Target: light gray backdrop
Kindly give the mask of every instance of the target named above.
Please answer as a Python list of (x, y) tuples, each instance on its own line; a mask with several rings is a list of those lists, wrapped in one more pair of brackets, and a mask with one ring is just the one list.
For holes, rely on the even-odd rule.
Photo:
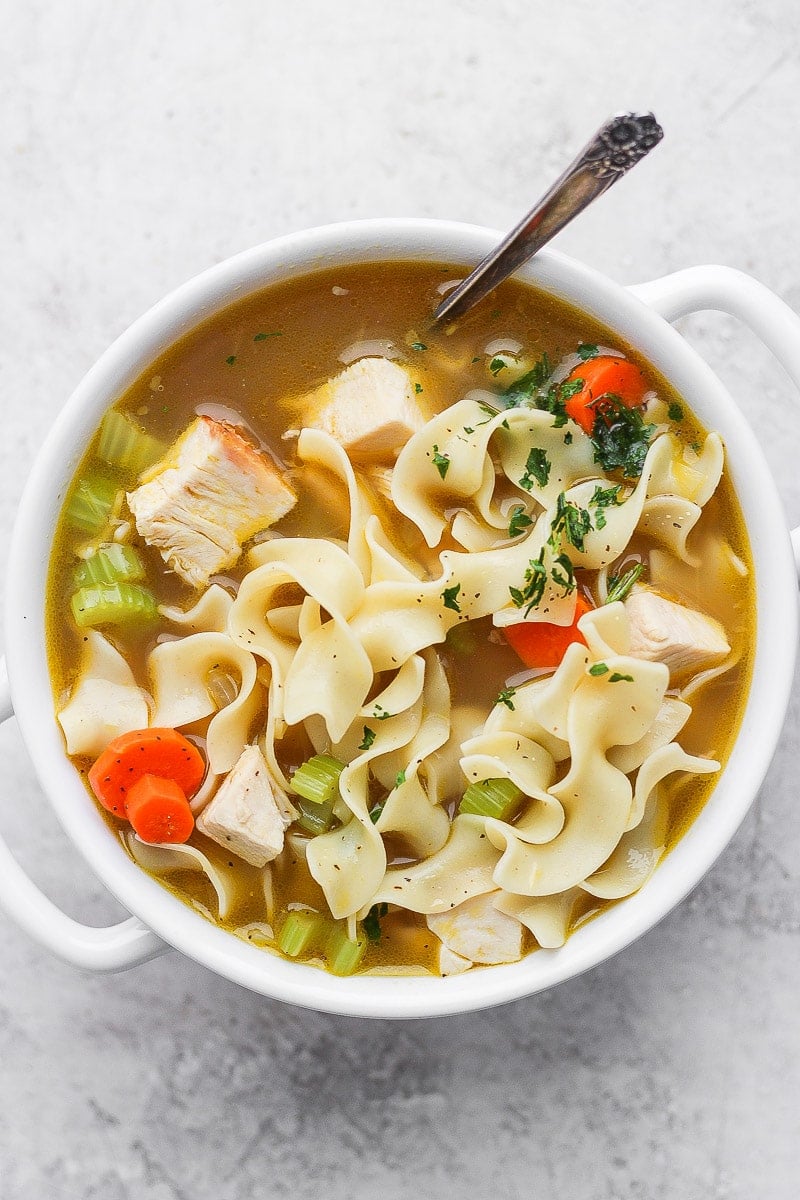
[[(66, 396), (109, 342), (160, 295), (199, 270), (255, 242), (312, 224), (378, 214), (438, 215), (508, 228), (605, 115), (626, 107), (653, 108), (667, 131), (666, 143), (559, 241), (559, 246), (625, 283), (705, 260), (748, 269), (800, 309), (798, 102), (800, 63), (797, 0), (631, 0), (311, 2), (176, 0), (3, 0), (0, 4), (0, 552), (4, 561), (18, 497), (37, 447)], [(798, 964), (800, 827), (796, 786), (800, 714), (795, 700), (780, 751), (755, 806), (729, 850), (688, 902), (626, 953), (568, 987), (494, 1011), (425, 1023), (368, 1023), (301, 1012), (244, 992), (175, 954), (119, 977), (90, 978), (63, 966), (0, 918), (0, 1198), (7, 1200), (247, 1200), (251, 1197), (557, 1197), (561, 1200), (793, 1200), (798, 1194)], [(101, 924), (119, 915), (46, 809), (15, 727), (0, 732), (0, 827), (31, 874), (74, 916)], [(762, 348), (730, 319), (704, 314), (684, 329), (717, 367), (763, 437), (793, 524), (800, 519), (797, 397)]]

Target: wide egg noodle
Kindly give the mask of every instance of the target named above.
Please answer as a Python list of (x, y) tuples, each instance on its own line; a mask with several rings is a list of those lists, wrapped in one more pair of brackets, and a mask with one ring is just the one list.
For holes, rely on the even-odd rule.
[[(606, 675), (592, 676), (587, 673), (577, 685), (569, 704), (567, 731), (571, 754), (570, 768), (565, 778), (548, 790), (564, 806), (565, 820), (563, 831), (552, 841), (539, 847), (525, 843), (507, 823), (492, 819), (486, 821), (486, 833), (503, 853), (494, 874), (495, 882), (507, 891), (530, 896), (548, 895), (574, 887), (599, 868), (616, 847), (628, 823), (633, 798), (629, 779), (609, 762), (605, 753), (611, 746), (631, 744), (642, 738), (660, 710), (668, 682), (667, 667), (619, 655), (608, 659)], [(625, 677), (618, 684), (609, 682), (614, 674)]]
[(227, 631), (227, 622), (233, 599), (229, 592), (218, 584), (212, 584), (189, 610), (183, 610), (175, 606), (159, 605), (159, 613), (173, 624), (183, 627), (189, 632), (212, 632), (223, 633)]
[(215, 890), (218, 903), (218, 916), (221, 921), (227, 919), (234, 905), (237, 892), (236, 872), (234, 868), (229, 871), (219, 868), (200, 850), (190, 844), (152, 844), (144, 842), (134, 833), (122, 833), (123, 841), (134, 860), (146, 871), (155, 876), (167, 876), (178, 871), (204, 872)]
[(514, 783), (529, 800), (514, 825), (515, 836), (524, 841), (536, 844), (550, 842), (562, 831), (565, 819), (563, 805), (547, 791), (555, 777), (555, 764), (548, 752), (535, 742), (521, 735), (508, 732), (495, 732), (478, 736), (465, 743), (462, 748), (461, 770), (470, 784), (490, 779), (507, 779)]
[(575, 907), (582, 894), (581, 889), (576, 887), (552, 896), (530, 898), (516, 895), (501, 890), (494, 902), (496, 909), (519, 920), (532, 934), (541, 949), (556, 949), (564, 945), (571, 930)]
[(347, 487), (350, 509), (348, 553), (361, 572), (365, 583), (370, 582), (371, 568), (370, 551), (365, 538), (365, 529), (368, 521), (374, 514), (368, 491), (359, 483), (349, 457), (340, 443), (323, 431), (310, 428), (306, 428), (301, 431), (297, 446), (297, 453), (301, 461), (317, 463), (339, 477)]
[[(261, 706), (261, 690), (257, 682), (257, 666), (254, 656), (222, 633), (199, 633), (157, 645), (148, 656), (147, 668), (152, 684), (154, 703), (152, 725), (179, 729), (214, 713), (207, 732), (207, 747), (210, 770), (216, 775), (232, 769), (249, 740), (251, 725)], [(238, 693), (234, 700), (218, 711), (208, 686), (211, 670), (224, 667), (236, 674), (240, 680)]]
[(84, 633), (77, 681), (72, 687), (69, 700), (56, 715), (64, 733), (69, 754), (96, 757), (102, 753), (110, 741), (124, 733), (148, 726), (148, 707), (144, 691), (137, 686), (133, 673), (122, 655), (99, 632), (88, 630)]
[(437, 853), (413, 865), (388, 868), (372, 902), (395, 904), (421, 914), (437, 913), (455, 907), (467, 899), (496, 890), (493, 873), (500, 854), (486, 836), (483, 818), (469, 814), (455, 816), (447, 843)]

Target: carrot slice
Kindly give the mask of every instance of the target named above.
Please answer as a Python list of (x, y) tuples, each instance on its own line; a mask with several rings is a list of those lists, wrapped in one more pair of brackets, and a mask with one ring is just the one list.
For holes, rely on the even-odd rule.
[(640, 406), (648, 387), (647, 381), (636, 365), (622, 358), (610, 356), (601, 356), (590, 360), (573, 369), (568, 377), (568, 381), (581, 379), (584, 386), (565, 402), (566, 413), (590, 435), (593, 429), (598, 408), (602, 409), (601, 397), (608, 395), (618, 397), (626, 407), (633, 408)]
[(177, 783), (171, 780), (146, 773), (128, 789), (126, 807), (127, 815), (134, 830), (143, 841), (150, 843), (185, 843), (194, 829), (194, 818), (185, 794)]
[(569, 645), (575, 642), (586, 644), (585, 640), (577, 627), (578, 620), (593, 607), (580, 592), (577, 597), (575, 616), (571, 625), (563, 626), (540, 622), (523, 622), (505, 627), (503, 631), (507, 641), (527, 666), (534, 668), (556, 668), (560, 663)]
[(174, 729), (155, 727), (126, 733), (114, 739), (97, 759), (89, 772), (89, 781), (94, 793), (106, 809), (119, 817), (124, 817), (127, 792), (145, 773), (172, 780), (181, 788), (185, 796), (192, 796), (204, 778), (205, 768), (203, 757), (194, 745)]

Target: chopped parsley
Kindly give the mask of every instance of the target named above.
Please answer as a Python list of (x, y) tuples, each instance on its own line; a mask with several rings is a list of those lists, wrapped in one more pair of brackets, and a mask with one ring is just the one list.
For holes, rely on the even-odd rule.
[(572, 444), (573, 440), (573, 435), (571, 431), (567, 431), (564, 436), (563, 440), (564, 444), (568, 446)]
[(457, 599), (458, 595), (461, 590), (461, 585), (458, 583), (449, 588), (445, 588), (441, 595), (445, 607), (454, 611), (461, 614), (461, 609)]
[(552, 523), (549, 543), (555, 550), (560, 534), (580, 552), (584, 551), (584, 542), (585, 536), (594, 529), (589, 511), (566, 499), (566, 493), (562, 492), (558, 497), (556, 507), (556, 513)]
[(475, 431), (474, 427), (464, 426), (463, 431), (465, 434), (470, 435), (474, 433)]
[(370, 819), (373, 824), (377, 823), (383, 811), (386, 801), (382, 800), (375, 803), (370, 809), (368, 814)]
[(521, 608), (527, 605), (525, 612), (526, 617), (532, 609), (538, 605), (544, 594), (548, 576), (547, 570), (544, 564), (544, 548), (542, 548), (537, 559), (531, 559), (525, 573), (522, 588), (509, 587), (510, 596), (515, 607)]
[(609, 683), (614, 683), (623, 681), (632, 682), (634, 681), (633, 676), (614, 672), (609, 676)]
[(501, 371), (507, 367), (505, 360), (499, 357), (493, 357), (489, 364), (489, 370), (493, 376), (497, 376)]
[(578, 344), (577, 351), (578, 356), (583, 362), (597, 357), (600, 348), (594, 344)]
[(406, 781), (406, 770), (402, 770), (397, 773), (395, 780), (395, 787), (398, 788), (403, 785)]
[(274, 337), (282, 336), (281, 331), (272, 331), (270, 332), (260, 332), (255, 335), (253, 339), (254, 342), (262, 342)]
[(372, 746), (376, 737), (375, 731), (365, 725), (363, 728), (363, 738), (361, 743), (358, 747), (358, 751), (368, 751)]
[(607, 392), (590, 403), (597, 413), (591, 437), (594, 447), (594, 460), (608, 471), (620, 468), (625, 478), (638, 478), (641, 473), (655, 426), (645, 423), (640, 410), (626, 407), (619, 397)]
[(534, 446), (529, 452), (523, 476), (519, 479), (519, 486), (527, 491), (531, 491), (534, 481), (542, 488), (546, 487), (549, 479), (551, 464), (547, 458), (545, 450)]
[(568, 595), (575, 590), (576, 584), (575, 580), (573, 563), (567, 554), (562, 553), (555, 560), (555, 564), (551, 569), (551, 577), (554, 583), (564, 589), (564, 596)]
[(393, 715), (380, 705), (376, 703), (374, 706), (374, 710), (372, 715), (375, 719), (380, 721), (388, 719)]
[(511, 516), (508, 529), (508, 534), (509, 538), (514, 538), (518, 536), (527, 528), (532, 525), (532, 518), (527, 514), (522, 506), (515, 508)]
[(668, 407), (668, 416), (671, 421), (680, 422), (684, 419), (684, 411), (682, 405), (676, 402), (671, 402)]
[(523, 375), (505, 389), (500, 398), (502, 406), (506, 408), (517, 407), (532, 399), (535, 394), (542, 389), (549, 378), (552, 370), (546, 351), (529, 371)]
[(606, 600), (607, 604), (625, 599), (644, 571), (644, 565), (639, 561), (621, 576), (614, 576), (609, 579), (609, 587)]
[(437, 469), (443, 481), (444, 480), (450, 465), (450, 459), (448, 455), (439, 453), (438, 445), (433, 445), (433, 456), (432, 460), (433, 464)]
[(622, 503), (619, 497), (622, 485), (618, 485), (608, 488), (603, 488), (597, 485), (589, 503), (595, 507), (594, 521), (596, 530), (602, 530), (607, 523), (603, 509), (611, 506), (615, 506)]
[(428, 348), (428, 346), (420, 341), (416, 341), (411, 344), (411, 349), (417, 351), (426, 351)]
[(423, 386), (417, 381), (414, 386), (415, 386), (415, 394), (420, 395), (423, 391)]
[(226, 364), (230, 365), (234, 365), (236, 361), (236, 355), (232, 354), (226, 358)]
[(388, 903), (380, 903), (372, 906), (362, 923), (363, 929), (366, 936), (369, 941), (375, 943), (380, 941), (381, 935), (380, 919), (388, 914)]
[(598, 662), (589, 667), (589, 674), (593, 676), (600, 676), (608, 673), (609, 669), (605, 662)]
[(512, 687), (508, 687), (501, 690), (497, 697), (495, 703), (504, 705), (510, 710), (514, 711), (515, 707), (512, 699), (516, 692), (516, 688)]

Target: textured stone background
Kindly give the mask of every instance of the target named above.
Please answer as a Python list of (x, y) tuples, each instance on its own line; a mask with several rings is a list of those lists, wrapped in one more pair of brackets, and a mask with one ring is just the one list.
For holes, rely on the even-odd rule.
[[(797, 0), (648, 0), (344, 1), (80, 0), (0, 4), (0, 407), (0, 554), (4, 560), (18, 497), (37, 447), (65, 397), (106, 345), (161, 294), (204, 267), (259, 240), (316, 223), (382, 213), (455, 217), (502, 228), (514, 222), (604, 115), (623, 107), (653, 108), (668, 131), (665, 145), (560, 239), (559, 246), (627, 283), (703, 260), (749, 269), (800, 310), (797, 123), (800, 59)], [(553, 1197), (586, 1200), (793, 1200), (798, 1194), (800, 847), (796, 791), (800, 714), (795, 696), (780, 750), (751, 815), (719, 863), (687, 902), (627, 952), (569, 986), (495, 1011), (425, 1023), (370, 1023), (303, 1012), (250, 995), (175, 954), (119, 977), (90, 978), (59, 964), (0, 918), (0, 1198), (6, 1200), (247, 1200), (252, 1197)], [(0, 732), (3, 781), (0, 826), (20, 860), (65, 910), (91, 923), (109, 922), (119, 914), (47, 811), (12, 723)], [(800, 519), (797, 404), (790, 384), (759, 345), (730, 319), (706, 313), (683, 329), (719, 370), (762, 434), (793, 524)]]

